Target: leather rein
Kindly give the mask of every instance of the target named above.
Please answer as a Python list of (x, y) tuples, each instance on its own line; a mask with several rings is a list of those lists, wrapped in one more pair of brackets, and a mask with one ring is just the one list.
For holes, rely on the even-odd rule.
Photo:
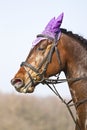
[[(54, 50), (56, 53), (57, 59), (60, 66), (60, 70), (61, 70), (61, 66), (62, 64), (60, 59), (60, 55), (57, 47), (58, 41), (59, 40), (58, 35), (55, 37), (55, 39), (46, 35), (40, 34), (36, 36), (39, 37), (43, 37), (51, 40), (53, 43), (51, 48), (47, 55), (39, 65), (39, 66), (40, 67), (36, 68), (29, 63), (25, 62), (27, 61), (21, 63), (21, 67), (28, 67), (32, 70), (39, 76), (41, 80), (40, 81), (35, 81), (37, 80), (36, 79), (32, 77), (30, 73), (26, 70), (29, 76), (29, 77), (31, 80), (32, 85), (33, 85), (34, 87), (36, 82), (39, 83), (45, 84), (57, 95), (66, 106), (67, 107), (72, 118), (75, 124), (77, 125), (78, 129), (78, 130), (82, 130), (81, 129), (79, 125), (77, 121), (76, 123), (76, 120), (70, 107), (73, 106), (75, 106), (76, 109), (82, 104), (87, 102), (87, 98), (77, 102), (78, 103), (72, 103), (73, 101), (71, 100), (68, 102), (65, 101), (61, 96), (56, 88), (54, 84), (62, 83), (67, 82), (76, 82), (83, 79), (83, 80), (87, 79), (87, 77), (70, 78), (63, 79), (59, 79), (59, 77), (60, 73), (55, 76), (57, 78), (55, 79), (45, 78), (44, 75), (46, 72), (48, 64), (51, 62), (52, 57)], [(44, 67), (43, 72), (39, 73), (41, 72), (39, 72), (41, 68), (43, 65), (44, 64), (45, 64)], [(27, 87), (29, 83), (25, 86), (26, 87)]]

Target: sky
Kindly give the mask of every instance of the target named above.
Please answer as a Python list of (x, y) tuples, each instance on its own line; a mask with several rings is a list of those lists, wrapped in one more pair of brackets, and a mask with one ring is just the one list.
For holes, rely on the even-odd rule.
[[(14, 76), (18, 70), (22, 61), (26, 61), (25, 60), (32, 46), (32, 42), (33, 42), (37, 34), (41, 33), (44, 29), (44, 28), (51, 18), (56, 17), (61, 13), (64, 12), (64, 18), (61, 27), (83, 36), (85, 38), (87, 38), (87, 25), (86, 27), (87, 21), (87, 0), (82, 1), (82, 0), (33, 0), (0, 0), (0, 91), (7, 93), (17, 93), (13, 86), (11, 85), (10, 81)], [(41, 85), (41, 84), (37, 86), (33, 95), (41, 96), (45, 96), (54, 95), (51, 91), (46, 85)], [(62, 83), (64, 84), (57, 85), (58, 90), (62, 96), (66, 97), (70, 97), (70, 95), (67, 83)], [(60, 78), (64, 78), (64, 74), (62, 73)]]

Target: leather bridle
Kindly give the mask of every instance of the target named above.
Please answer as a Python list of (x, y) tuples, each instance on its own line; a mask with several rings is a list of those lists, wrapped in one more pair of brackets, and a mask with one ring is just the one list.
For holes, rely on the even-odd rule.
[[(36, 76), (39, 76), (41, 80), (39, 81), (35, 81), (37, 80), (33, 78), (30, 73), (26, 70), (28, 74), (30, 79), (33, 86), (35, 86), (36, 82), (39, 83), (45, 84), (59, 97), (66, 106), (68, 109), (70, 113), (75, 124), (77, 125), (78, 129), (78, 130), (82, 130), (81, 129), (78, 123), (73, 115), (72, 111), (70, 107), (74, 105), (76, 109), (82, 104), (87, 102), (87, 98), (77, 102), (78, 103), (75, 103), (71, 104), (72, 100), (71, 99), (68, 103), (66, 102), (65, 101), (61, 96), (54, 85), (54, 84), (63, 83), (68, 81), (69, 82), (76, 82), (83, 79), (83, 80), (87, 80), (87, 77), (70, 78), (63, 79), (59, 79), (59, 76), (60, 72), (56, 77), (56, 79), (52, 79), (46, 78), (44, 76), (46, 72), (48, 64), (51, 62), (52, 56), (54, 51), (56, 52), (56, 56), (57, 56), (58, 63), (60, 66), (60, 71), (62, 67), (61, 67), (62, 65), (59, 52), (57, 47), (58, 41), (59, 39), (57, 34), (55, 37), (56, 38), (53, 38), (49, 36), (41, 34), (40, 34), (36, 36), (39, 37), (43, 37), (49, 39), (53, 42), (51, 48), (48, 53), (47, 55), (39, 65), (38, 68), (36, 68), (29, 63), (25, 62), (27, 61), (21, 63), (21, 67), (28, 67), (38, 75)], [(44, 68), (42, 72), (40, 72), (40, 70), (43, 65), (44, 63)], [(29, 83), (25, 86), (26, 88), (29, 84)], [(53, 89), (52, 87), (53, 85)]]
[[(51, 48), (48, 53), (47, 55), (42, 61), (39, 65), (38, 68), (36, 68), (29, 63), (25, 62), (27, 61), (21, 63), (21, 67), (25, 66), (28, 67), (38, 75), (36, 76), (39, 76), (41, 80), (40, 81), (36, 81), (36, 78), (35, 80), (27, 70), (27, 72), (29, 76), (29, 77), (31, 80), (32, 85), (33, 85), (34, 87), (36, 82), (41, 83), (43, 83), (45, 81), (45, 77), (44, 76), (46, 72), (48, 64), (51, 62), (52, 57), (54, 50), (56, 53), (58, 62), (60, 65), (61, 67), (61, 62), (59, 53), (57, 47), (58, 36), (55, 37), (55, 39), (49, 36), (41, 34), (40, 34), (36, 36), (39, 37), (43, 37), (49, 39), (53, 42)], [(40, 72), (40, 70), (43, 65), (44, 63), (44, 68), (42, 72)], [(27, 85), (28, 87), (28, 84)]]

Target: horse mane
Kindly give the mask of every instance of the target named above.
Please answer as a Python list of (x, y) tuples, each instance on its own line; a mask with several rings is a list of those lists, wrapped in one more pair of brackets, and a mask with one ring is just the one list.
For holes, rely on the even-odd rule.
[(67, 29), (65, 29), (61, 28), (61, 32), (73, 38), (78, 41), (79, 41), (79, 42), (87, 51), (87, 39), (86, 39), (81, 36), (77, 34), (75, 34), (71, 31), (67, 31)]

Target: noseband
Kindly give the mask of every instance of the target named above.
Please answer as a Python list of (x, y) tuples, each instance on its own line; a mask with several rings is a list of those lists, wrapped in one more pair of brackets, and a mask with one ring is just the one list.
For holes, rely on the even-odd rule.
[[(27, 61), (21, 63), (21, 67), (24, 66), (28, 67), (38, 75), (36, 76), (39, 76), (41, 80), (40, 81), (35, 81), (38, 80), (36, 78), (32, 78), (31, 74), (27, 71), (28, 74), (30, 79), (33, 86), (35, 86), (35, 84), (36, 82), (39, 83), (43, 83), (45, 80), (44, 74), (46, 73), (47, 67), (50, 62), (51, 62), (52, 57), (54, 50), (56, 53), (58, 62), (61, 67), (61, 62), (59, 52), (57, 48), (57, 43), (59, 39), (58, 38), (58, 34), (55, 38), (55, 39), (46, 35), (40, 34), (36, 36), (39, 37), (43, 37), (49, 39), (53, 42), (52, 46), (47, 55), (39, 65), (38, 68), (36, 68), (29, 63), (25, 62)], [(44, 67), (43, 71), (41, 72), (39, 72), (41, 68), (43, 65), (44, 64), (45, 64)], [(28, 85), (27, 83), (27, 85), (26, 88)]]

